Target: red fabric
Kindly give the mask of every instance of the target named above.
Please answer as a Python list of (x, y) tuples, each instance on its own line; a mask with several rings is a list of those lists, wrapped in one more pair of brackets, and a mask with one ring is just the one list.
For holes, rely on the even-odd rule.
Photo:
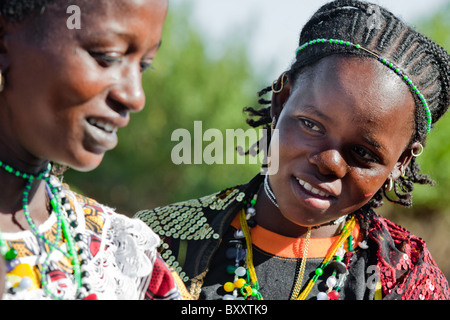
[(160, 256), (158, 255), (153, 267), (153, 271), (150, 283), (146, 295), (146, 299), (172, 299), (179, 294), (178, 288), (172, 275), (169, 269)]
[(101, 240), (98, 236), (94, 235), (93, 234), (90, 238), (89, 250), (93, 256), (96, 256), (100, 248), (101, 244)]
[(376, 215), (372, 219), (368, 237), (375, 242), (377, 246), (378, 267), (380, 272), (380, 280), (382, 285), (383, 299), (390, 300), (450, 300), (450, 290), (447, 280), (431, 256), (424, 241), (403, 228), (380, 216)]

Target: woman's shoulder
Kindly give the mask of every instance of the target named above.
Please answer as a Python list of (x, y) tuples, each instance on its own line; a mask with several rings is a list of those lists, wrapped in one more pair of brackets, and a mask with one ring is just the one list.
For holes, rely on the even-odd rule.
[(197, 296), (196, 283), (200, 282), (208, 266), (209, 259), (215, 250), (223, 234), (228, 228), (237, 211), (241, 208), (246, 199), (248, 192), (248, 184), (234, 186), (212, 194), (198, 198), (175, 203), (149, 210), (143, 210), (136, 213), (135, 217), (141, 219), (155, 232), (159, 235), (162, 241), (159, 251), (162, 257), (172, 270), (176, 271), (192, 296)]
[(434, 263), (425, 241), (418, 236), (412, 233), (407, 229), (389, 219), (379, 215), (375, 215), (372, 219), (370, 226), (369, 233), (370, 237), (376, 242), (379, 243), (380, 247), (386, 250), (402, 253), (404, 258), (410, 260), (412, 264), (424, 261), (425, 262)]
[[(184, 238), (184, 236), (191, 238), (190, 236), (195, 237), (196, 232), (189, 232), (197, 229), (196, 225), (201, 226), (220, 223), (221, 218), (227, 217), (227, 212), (232, 211), (246, 201), (251, 193), (254, 192), (254, 185), (260, 185), (256, 183), (261, 178), (257, 176), (248, 183), (236, 185), (202, 197), (174, 203), (152, 209), (141, 210), (135, 214), (135, 217), (141, 219), (150, 226), (153, 230), (161, 235), (170, 237), (175, 235), (175, 238), (180, 237)], [(211, 235), (207, 232), (206, 236)]]
[(120, 213), (117, 213), (114, 209), (95, 200), (79, 193), (68, 190), (65, 192), (68, 194), (71, 204), (75, 211), (80, 225), (94, 235), (111, 237), (112, 234), (118, 234), (121, 232), (126, 232), (131, 234), (135, 234), (135, 237), (139, 238), (143, 237), (151, 240), (153, 246), (159, 243), (159, 239), (147, 225), (138, 219), (132, 218)]
[(383, 286), (383, 291), (385, 298), (394, 299), (406, 299), (410, 300), (427, 299), (450, 299), (450, 290), (446, 278), (433, 259), (425, 241), (421, 238), (415, 235), (405, 228), (390, 220), (379, 215), (375, 215), (371, 221), (369, 232), (369, 237), (375, 245), (380, 279)]
[(371, 220), (369, 231), (374, 237), (380, 238), (387, 233), (391, 237), (387, 238), (394, 244), (403, 248), (400, 248), (402, 251), (406, 245), (411, 245), (418, 248), (419, 251), (426, 247), (425, 241), (421, 238), (417, 236), (412, 233), (407, 229), (401, 226), (395, 222), (387, 218), (377, 214), (375, 214)]
[[(113, 209), (100, 203), (93, 199), (71, 191), (65, 191), (69, 196), (72, 206), (77, 214), (78, 227), (85, 237), (83, 241), (86, 245), (85, 253), (89, 262), (87, 266), (96, 282), (91, 285), (97, 289), (97, 295), (102, 299), (119, 298), (132, 299), (137, 298), (160, 299), (179, 298), (179, 292), (171, 274), (159, 256), (157, 249), (160, 244), (160, 239), (143, 221), (118, 213)], [(124, 281), (128, 281), (126, 288), (117, 287)], [(100, 264), (105, 265), (102, 269), (94, 268)]]
[(164, 237), (171, 237), (176, 239), (187, 240), (196, 239), (194, 240), (208, 239), (211, 237), (218, 237), (214, 227), (219, 221), (221, 217), (226, 216), (226, 212), (235, 207), (236, 203), (240, 203), (244, 200), (245, 194), (241, 189), (241, 186), (236, 186), (198, 198), (166, 205), (152, 209), (142, 210), (136, 213), (135, 217), (145, 222), (155, 232)]

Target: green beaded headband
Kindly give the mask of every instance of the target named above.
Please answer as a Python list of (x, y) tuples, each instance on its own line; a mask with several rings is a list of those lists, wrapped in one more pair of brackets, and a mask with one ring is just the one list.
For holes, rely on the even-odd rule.
[(409, 77), (405, 74), (396, 66), (391, 62), (383, 58), (374, 52), (370, 50), (365, 48), (358, 44), (353, 44), (352, 42), (335, 39), (324, 39), (322, 38), (309, 41), (300, 46), (296, 50), (296, 55), (298, 55), (300, 51), (313, 44), (326, 43), (344, 45), (358, 49), (363, 50), (372, 55), (376, 57), (378, 60), (391, 69), (403, 79), (411, 88), (417, 95), (423, 106), (425, 110), (427, 117), (427, 133), (429, 133), (431, 129), (432, 119), (430, 110), (424, 96), (420, 92), (416, 86)]

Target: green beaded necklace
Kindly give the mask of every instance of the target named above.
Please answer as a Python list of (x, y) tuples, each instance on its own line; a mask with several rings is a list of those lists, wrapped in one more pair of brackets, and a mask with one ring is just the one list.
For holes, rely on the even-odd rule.
[[(50, 256), (54, 250), (58, 250), (67, 258), (72, 262), (75, 283), (77, 287), (77, 298), (83, 298), (87, 296), (90, 290), (90, 287), (83, 278), (88, 276), (87, 272), (81, 272), (81, 265), (86, 263), (83, 259), (80, 264), (79, 254), (82, 250), (77, 251), (76, 246), (76, 242), (82, 242), (82, 234), (77, 234), (74, 238), (73, 233), (76, 224), (76, 218), (68, 200), (62, 191), (61, 185), (58, 185), (58, 180), (50, 175), (51, 169), (51, 164), (42, 172), (36, 175), (21, 172), (6, 164), (0, 160), (0, 167), (9, 173), (26, 180), (26, 184), (23, 192), (22, 203), (22, 207), (26, 220), (29, 225), (32, 232), (36, 237), (44, 242), (49, 247), (49, 251), (45, 260), (42, 264), (41, 279), (41, 286), (52, 299), (61, 300), (61, 298), (53, 293), (49, 288), (46, 275), (48, 271)], [(46, 188), (52, 208), (55, 213), (57, 218), (56, 237), (54, 242), (50, 242), (45, 236), (39, 232), (31, 217), (29, 210), (29, 193), (34, 180), (44, 180), (46, 184)], [(5, 256), (5, 260), (10, 261), (14, 260), (17, 255), (14, 249), (8, 249), (6, 243), (1, 237), (0, 232), (0, 253)], [(58, 242), (62, 239), (62, 234), (67, 241), (68, 253), (57, 246)], [(67, 218), (72, 221), (69, 225)]]

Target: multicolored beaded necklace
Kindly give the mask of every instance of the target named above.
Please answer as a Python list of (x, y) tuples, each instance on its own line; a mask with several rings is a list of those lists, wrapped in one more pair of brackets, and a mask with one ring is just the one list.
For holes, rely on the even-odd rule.
[[(87, 263), (86, 256), (81, 248), (81, 244), (84, 236), (80, 233), (73, 235), (78, 224), (75, 212), (72, 208), (68, 198), (62, 190), (62, 186), (58, 179), (50, 174), (51, 170), (51, 164), (42, 172), (36, 175), (21, 172), (6, 164), (0, 160), (0, 167), (9, 173), (27, 181), (23, 192), (22, 205), (23, 212), (33, 234), (49, 248), (49, 252), (41, 266), (41, 277), (40, 275), (41, 286), (52, 299), (61, 300), (62, 298), (51, 291), (47, 280), (50, 257), (54, 250), (58, 250), (67, 258), (72, 262), (74, 281), (77, 287), (76, 299), (81, 299), (89, 297), (89, 293), (91, 288), (87, 281), (88, 274), (84, 267)], [(51, 243), (42, 232), (41, 234), (32, 219), (29, 210), (29, 195), (32, 185), (35, 180), (44, 180), (48, 197), (52, 208), (57, 220), (56, 233), (56, 239)], [(2, 238), (0, 232), (0, 252), (5, 258), (7, 265), (7, 273), (11, 272), (17, 268), (25, 266), (18, 261), (17, 252), (14, 248), (10, 248)], [(23, 277), (19, 284), (7, 290), (13, 294), (21, 290), (27, 290), (31, 288), (32, 282), (29, 277)], [(58, 243), (64, 236), (68, 248), (67, 252), (58, 247)], [(27, 264), (28, 269), (32, 269)]]
[[(292, 289), (291, 300), (305, 300), (308, 296), (318, 279), (324, 273), (324, 269), (328, 266), (332, 266), (334, 270), (331, 276), (328, 277), (326, 281), (328, 288), (327, 292), (319, 292), (316, 298), (319, 300), (337, 300), (339, 297), (339, 292), (345, 281), (352, 258), (354, 253), (354, 249), (352, 232), (356, 224), (356, 219), (353, 215), (345, 224), (339, 237), (333, 244), (319, 267), (315, 270), (315, 274), (310, 280), (304, 290), (300, 293), (303, 281), (307, 258), (309, 242), (311, 233), (311, 228), (308, 229), (305, 241), (303, 256), (293, 290)], [(259, 284), (253, 262), (252, 243), (250, 229), (256, 225), (254, 218), (256, 214), (255, 206), (257, 199), (256, 193), (248, 204), (246, 210), (244, 207), (239, 213), (239, 217), (241, 228), (235, 231), (235, 254), (230, 256), (235, 258), (235, 264), (227, 267), (227, 273), (234, 275), (234, 280), (224, 284), (223, 289), (228, 293), (223, 296), (223, 300), (234, 300), (255, 299), (262, 300), (263, 298), (259, 290)], [(245, 239), (245, 248), (240, 240)], [(344, 246), (347, 241), (347, 251), (345, 251)]]

